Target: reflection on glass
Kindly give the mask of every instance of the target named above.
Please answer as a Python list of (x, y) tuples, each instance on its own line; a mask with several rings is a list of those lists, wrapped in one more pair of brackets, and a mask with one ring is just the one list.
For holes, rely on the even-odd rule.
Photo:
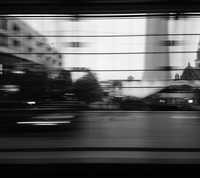
[(117, 18), (111, 17), (93, 17), (85, 16), (75, 19), (69, 16), (15, 16), (13, 15), (0, 17), (0, 38), (1, 72), (0, 91), (2, 107), (8, 107), (9, 103), (13, 108), (20, 106), (15, 101), (24, 102), (33, 108), (40, 107), (40, 103), (46, 102), (50, 102), (54, 100), (65, 103), (66, 108), (73, 96), (77, 101), (77, 108), (83, 108), (89, 110), (122, 110), (126, 109), (131, 110), (200, 110), (200, 104), (199, 95), (200, 77), (199, 69), (200, 63), (199, 41), (200, 17), (189, 15), (174, 18), (173, 14), (163, 16), (134, 16)]

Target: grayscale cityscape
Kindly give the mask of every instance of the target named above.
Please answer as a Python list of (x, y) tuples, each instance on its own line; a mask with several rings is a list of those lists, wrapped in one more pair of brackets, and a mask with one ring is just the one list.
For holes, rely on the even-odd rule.
[[(65, 154), (66, 159), (78, 158), (83, 161), (87, 158), (95, 157), (90, 151), (96, 148), (101, 149), (152, 149), (169, 149), (173, 150), (196, 149), (200, 148), (200, 25), (200, 16), (190, 15), (181, 16), (170, 14), (163, 16), (149, 16), (148, 14), (131, 16), (94, 16), (84, 15), (80, 17), (71, 15), (0, 15), (0, 149), (50, 149), (64, 149), (87, 150), (83, 153)], [(186, 153), (182, 152), (154, 155), (136, 154), (133, 158), (161, 161), (166, 159), (178, 161), (182, 163), (195, 161), (194, 152)], [(49, 157), (57, 156), (48, 152), (37, 156), (38, 160), (43, 159), (47, 153)], [(0, 152), (0, 158), (8, 159), (8, 155)], [(130, 156), (119, 153), (116, 157), (121, 158)], [(101, 159), (101, 154), (96, 153), (95, 158)], [(27, 155), (23, 152), (23, 157), (25, 160)], [(17, 159), (21, 154), (15, 154)], [(104, 155), (105, 159), (109, 157), (110, 155)], [(189, 156), (193, 158), (187, 160)]]

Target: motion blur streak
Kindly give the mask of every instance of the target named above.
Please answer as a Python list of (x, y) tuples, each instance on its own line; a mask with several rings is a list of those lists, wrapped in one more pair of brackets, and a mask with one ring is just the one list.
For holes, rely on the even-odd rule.
[(36, 122), (38, 121), (28, 122), (29, 121), (25, 122), (17, 122), (17, 124), (23, 124), (38, 125), (53, 125), (64, 124), (68, 124), (72, 122), (68, 121), (40, 121)]

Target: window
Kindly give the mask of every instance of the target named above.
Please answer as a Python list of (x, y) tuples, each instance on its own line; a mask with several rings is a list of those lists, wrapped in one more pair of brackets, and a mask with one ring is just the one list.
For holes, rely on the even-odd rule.
[(32, 47), (28, 47), (27, 50), (30, 54), (33, 50), (33, 48)]
[(8, 37), (6, 35), (2, 34), (0, 34), (0, 46), (7, 46), (8, 44)]
[(47, 47), (47, 51), (49, 52), (53, 50), (52, 49), (51, 47)]
[(14, 47), (20, 47), (21, 44), (19, 40), (14, 39), (12, 42)]
[(55, 64), (56, 62), (56, 60), (54, 58), (52, 61), (52, 64)]
[(46, 57), (46, 61), (50, 61), (51, 57)]
[(82, 47), (82, 43), (80, 42), (70, 42), (69, 45), (69, 47), (75, 48), (79, 48)]
[(7, 30), (7, 19), (3, 18), (0, 18), (0, 29)]
[(61, 59), (62, 57), (62, 55), (60, 54), (58, 54), (58, 58)]
[(44, 43), (39, 41), (37, 42), (37, 46), (41, 47), (42, 45), (43, 47)]
[(20, 28), (17, 24), (13, 24), (13, 27), (12, 28), (14, 32), (20, 32)]

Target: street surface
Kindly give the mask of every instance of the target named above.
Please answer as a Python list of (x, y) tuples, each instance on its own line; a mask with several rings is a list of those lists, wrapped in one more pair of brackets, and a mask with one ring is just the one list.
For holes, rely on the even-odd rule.
[[(186, 111), (149, 111), (145, 112), (139, 111), (128, 112), (124, 111), (113, 111), (109, 112), (97, 111), (89, 111), (83, 113), (81, 117), (75, 120), (64, 128), (60, 129), (53, 126), (48, 129), (42, 129), (46, 126), (38, 128), (22, 131), (14, 132), (10, 130), (1, 133), (0, 138), (0, 158), (9, 159), (7, 157), (19, 159), (20, 154), (29, 156), (31, 155), (36, 159), (36, 155), (40, 152), (39, 159), (43, 156), (48, 159), (48, 154), (52, 157), (57, 158), (68, 158), (72, 156), (72, 158), (79, 156), (85, 159), (90, 157), (95, 158), (97, 155), (104, 158), (111, 157), (113, 161), (116, 157), (127, 158), (133, 157), (139, 160), (142, 158), (149, 161), (150, 159), (157, 158), (164, 160), (165, 159), (181, 159), (184, 163), (189, 157), (193, 161), (200, 161), (200, 112)], [(70, 151), (63, 156), (59, 151)], [(48, 149), (48, 153), (44, 152)]]

